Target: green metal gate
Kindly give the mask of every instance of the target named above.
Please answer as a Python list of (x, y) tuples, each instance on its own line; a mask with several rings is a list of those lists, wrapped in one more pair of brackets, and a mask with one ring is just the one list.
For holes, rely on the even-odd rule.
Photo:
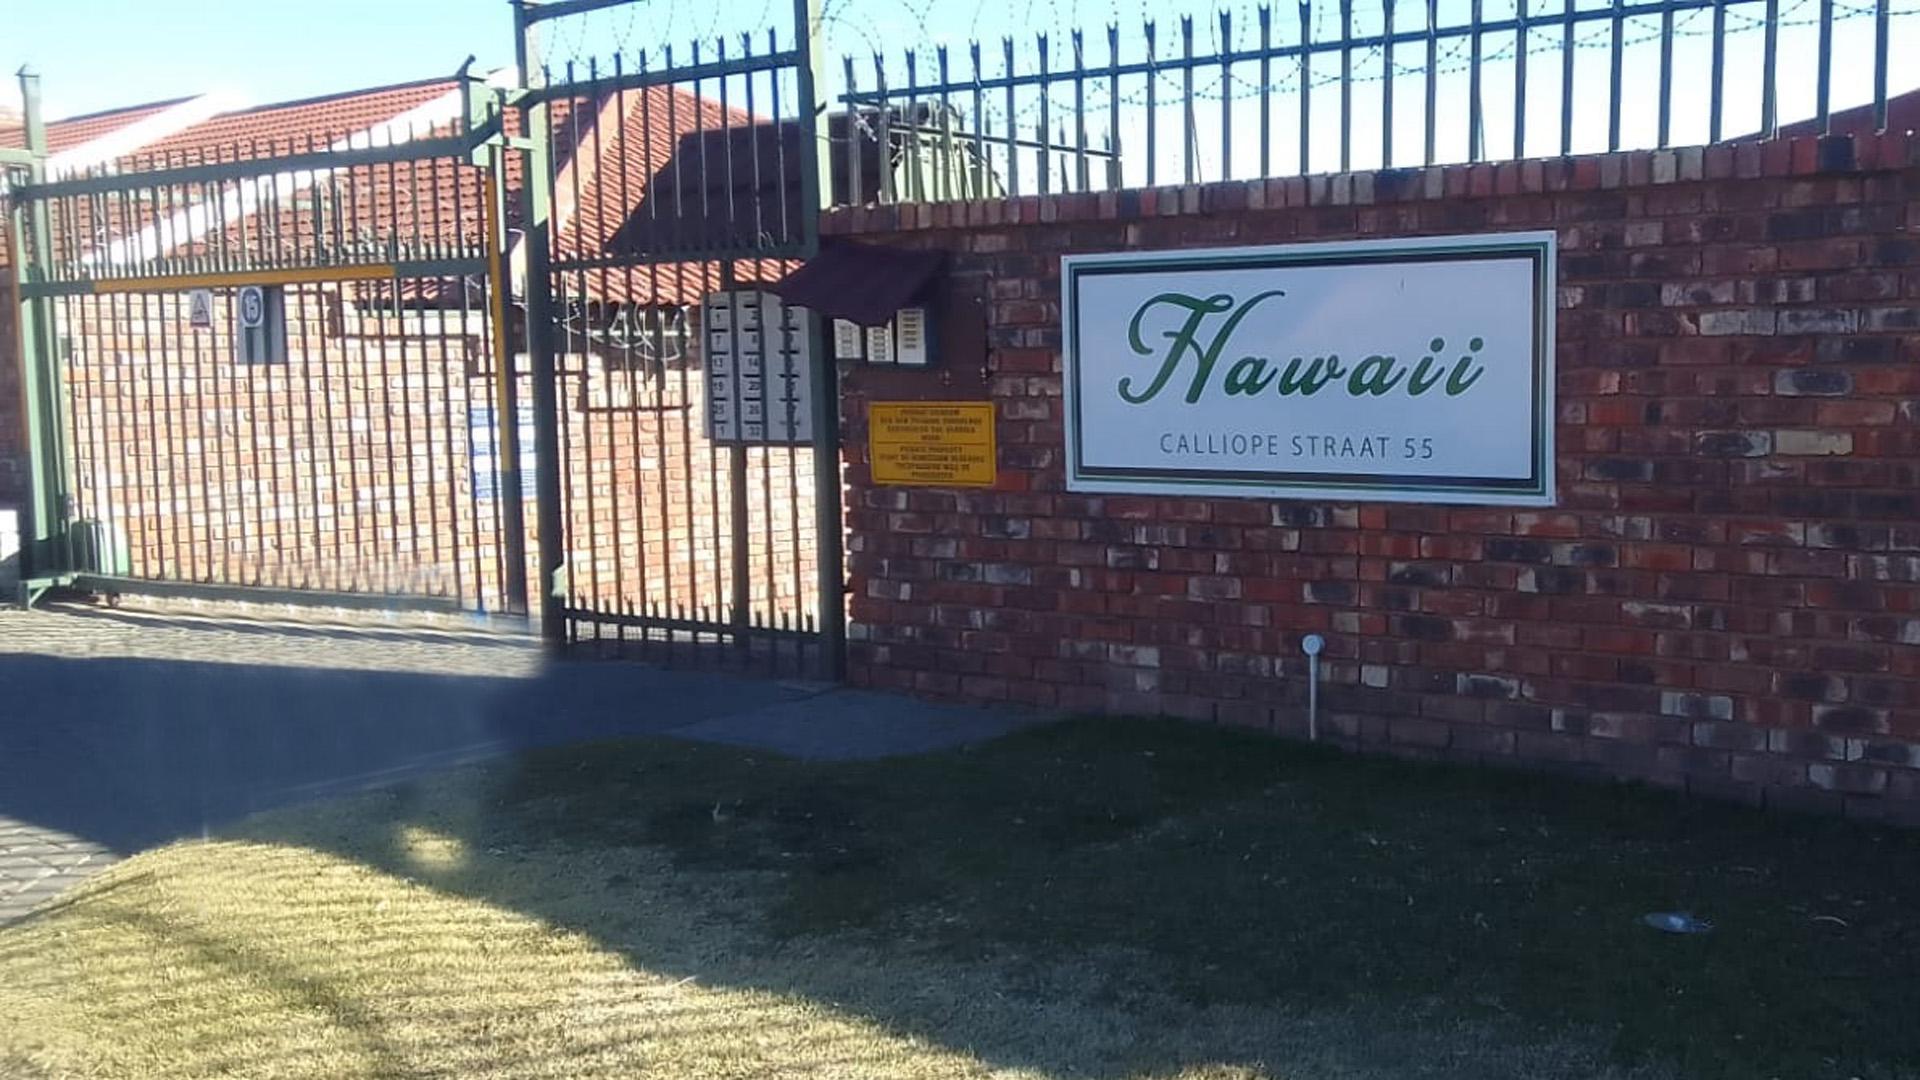
[(827, 132), (816, 94), (817, 1), (793, 0), (791, 27), (549, 70), (537, 61), (540, 29), (635, 0), (516, 3), (519, 86), (494, 90), (461, 72), (461, 114), (452, 122), (361, 141), (231, 146), (49, 177), (30, 81), (29, 151), (5, 157), (34, 440), (29, 591), (51, 586), (350, 606), (440, 608), (528, 614), (553, 647), (832, 678), (843, 673), (844, 626), (837, 388), (821, 325), (802, 309), (783, 307), (768, 287), (816, 250)]
[(527, 571), (515, 425), (499, 423), (515, 411), (503, 284), (503, 100), (462, 72), (460, 114), (424, 129), (177, 151), (49, 177), (33, 78), (24, 77), (29, 150), (8, 156), (10, 224), (32, 447), (26, 580), (28, 595), (59, 584), (88, 590), (334, 606), (525, 613)]
[(549, 286), (527, 292), (540, 481), (541, 556), (544, 631), (558, 644), (670, 663), (840, 677), (844, 647), (837, 386), (819, 322), (780, 303), (767, 287), (816, 250), (827, 130), (818, 108), (815, 65), (818, 3), (794, 0), (790, 26), (550, 68), (538, 62), (537, 35), (561, 21), (628, 0), (565, 0), (516, 6), (524, 129), (545, 154), (544, 182), (528, 185), (528, 280)]

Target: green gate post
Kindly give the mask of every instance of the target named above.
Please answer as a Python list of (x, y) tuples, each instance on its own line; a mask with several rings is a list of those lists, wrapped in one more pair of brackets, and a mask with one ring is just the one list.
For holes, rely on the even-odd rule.
[[(735, 629), (734, 645), (744, 653), (752, 644), (748, 632), (751, 602), (750, 507), (747, 460), (749, 452), (743, 416), (738, 418), (737, 437), (728, 449), (728, 477), (730, 544), (730, 621)], [(719, 288), (730, 306), (734, 304), (733, 295), (738, 288), (734, 262), (730, 259), (719, 263)], [(740, 351), (738, 318), (728, 320), (735, 353), (737, 358)], [(763, 308), (762, 334), (772, 334), (771, 324), (765, 321)], [(736, 360), (735, 377), (739, 377), (741, 360)]]
[[(550, 218), (548, 143), (548, 108), (544, 100), (528, 104), (518, 106), (523, 136), (529, 143), (524, 152), (521, 191), (525, 278), (525, 318), (534, 414), (536, 462), (536, 490), (541, 636), (549, 650), (562, 651), (567, 639), (564, 565), (566, 545), (563, 529), (556, 358), (554, 353), (549, 240)], [(514, 0), (518, 85), (524, 90), (532, 86), (532, 67), (539, 62), (529, 4), (523, 0)]]
[(493, 332), (489, 347), (494, 351), (498, 374), (493, 396), (498, 416), (494, 437), (497, 492), (501, 511), (501, 542), (504, 552), (503, 602), (507, 614), (529, 616), (525, 514), (519, 440), (518, 373), (510, 326), (512, 272), (507, 224), (509, 218), (508, 155), (516, 152), (505, 130), (506, 92), (489, 88), (485, 79), (472, 74), (473, 57), (469, 56), (458, 71), (467, 137), (485, 133), (485, 141), (474, 144), (467, 161), (487, 171), (487, 248), (488, 310)]
[[(822, 318), (813, 320), (811, 348), (814, 359), (813, 439), (816, 527), (816, 579), (826, 678), (843, 682), (846, 671), (846, 636), (839, 387), (838, 368)], [(803, 245), (806, 258), (817, 254), (820, 212), (831, 198), (829, 134), (817, 90), (824, 80), (821, 0), (793, 0), (799, 62), (795, 70), (803, 141), (811, 154), (809, 167), (801, 171)]]
[(495, 310), (502, 325), (496, 330), (495, 340), (503, 345), (496, 362), (500, 365), (498, 452), (496, 457), (502, 512), (503, 544), (507, 553), (504, 585), (509, 613), (526, 616), (531, 613), (528, 597), (525, 512), (519, 425), (518, 369), (508, 321), (511, 313), (509, 249), (504, 233), (507, 216), (507, 156), (512, 150), (489, 146), (487, 156), (494, 185), (496, 223), (502, 234), (492, 239), (498, 264), (490, 271), (496, 291), (503, 291)]
[[(71, 507), (67, 475), (66, 443), (61, 406), (62, 375), (54, 325), (52, 300), (46, 296), (27, 297), (26, 284), (43, 282), (50, 276), (45, 265), (52, 244), (48, 210), (43, 198), (15, 199), (11, 214), (15, 297), (18, 304), (22, 392), (29, 464), (29, 495), (26, 527), (22, 534), (20, 578), (24, 595), (30, 600), (35, 589), (54, 582), (57, 574), (73, 570), (66, 540)], [(18, 74), (22, 98), (29, 184), (45, 182), (47, 148), (38, 75), (23, 67)]]

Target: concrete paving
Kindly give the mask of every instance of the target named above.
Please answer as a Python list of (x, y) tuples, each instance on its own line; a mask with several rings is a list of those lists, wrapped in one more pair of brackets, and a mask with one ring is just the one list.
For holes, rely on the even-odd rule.
[(995, 737), (1034, 718), (823, 685), (597, 661), (548, 662), (527, 638), (452, 621), (331, 621), (308, 614), (204, 612), (173, 608), (115, 610), (74, 606), (45, 611), (0, 610), (0, 926), (121, 857), (179, 837), (198, 836), (257, 810), (363, 788), (535, 746), (659, 734), (754, 747), (801, 757), (838, 760), (920, 752)]

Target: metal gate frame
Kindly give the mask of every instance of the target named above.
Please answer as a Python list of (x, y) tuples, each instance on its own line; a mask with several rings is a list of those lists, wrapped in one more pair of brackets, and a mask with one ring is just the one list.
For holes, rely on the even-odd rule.
[[(846, 650), (838, 371), (818, 319), (812, 328), (812, 455), (817, 616), (812, 630), (751, 626), (739, 598), (744, 595), (745, 549), (737, 532), (744, 479), (741, 452), (732, 453), (728, 489), (734, 502), (732, 612), (578, 613), (567, 606), (566, 557), (570, 541), (564, 525), (558, 363), (556, 358), (552, 210), (556, 177), (546, 154), (550, 133), (550, 101), (579, 94), (584, 84), (533, 78), (542, 67), (537, 35), (540, 26), (553, 20), (633, 3), (640, 0), (515, 0), (515, 45), (521, 90), (516, 102), (527, 155), (521, 219), (525, 232), (526, 309), (537, 451), (538, 560), (542, 635), (551, 650), (567, 648), (571, 618), (586, 613), (642, 632), (730, 641), (744, 648), (752, 634), (818, 639), (823, 677), (836, 682), (845, 678)], [(792, 0), (793, 38), (788, 50), (770, 55), (701, 61), (697, 44), (692, 64), (674, 67), (670, 48), (666, 67), (593, 76), (592, 92), (623, 92), (711, 79), (724, 79), (756, 72), (789, 71), (796, 82), (800, 154), (799, 235), (697, 252), (701, 259), (808, 259), (818, 253), (820, 211), (831, 190), (820, 86), (822, 16), (820, 0)], [(687, 259), (687, 252), (636, 253), (629, 266)]]
[[(177, 293), (191, 288), (310, 283), (389, 282), (397, 303), (403, 281), (476, 275), (490, 281), (497, 398), (502, 421), (496, 433), (504, 613), (526, 615), (525, 533), (514, 410), (516, 393), (504, 302), (507, 271), (502, 209), (506, 153), (539, 154), (528, 140), (508, 137), (503, 120), (509, 94), (489, 90), (463, 65), (458, 77), (463, 106), (452, 133), (357, 147), (297, 150), (223, 161), (170, 162), (140, 171), (99, 170), (71, 178), (51, 178), (37, 74), (20, 72), (26, 149), (0, 149), (0, 195), (6, 196), (30, 467), (27, 513), (22, 537), (20, 599), (27, 607), (52, 587), (72, 587), (103, 593), (388, 610), (458, 611), (460, 599), (383, 591), (339, 591), (137, 577), (85, 566), (85, 539), (75, 535), (75, 462), (66, 409), (66, 374), (57, 335), (56, 299), (116, 292)], [(171, 186), (253, 181), (290, 174), (330, 175), (363, 167), (452, 160), (485, 169), (485, 254), (400, 258), (397, 236), (390, 250), (330, 261), (299, 250), (234, 268), (219, 257), (142, 255), (131, 265), (111, 265), (101, 276), (59, 272), (49, 206), (64, 197), (87, 196), (159, 203), (158, 192)]]
[[(486, 259), (450, 258), (403, 268), (397, 255), (370, 275), (370, 260), (252, 264), (241, 269), (161, 256), (113, 272), (136, 287), (173, 291), (194, 287), (386, 275), (397, 282), (409, 270), (447, 274), (484, 273), (492, 283), (495, 362), (499, 377), (499, 481), (506, 521), (499, 541), (516, 552), (506, 563), (520, 572), (509, 588), (523, 614), (535, 602), (542, 638), (555, 652), (566, 648), (572, 615), (567, 604), (565, 523), (552, 243), (555, 176), (549, 154), (550, 105), (578, 88), (531, 77), (540, 66), (536, 31), (544, 23), (640, 0), (514, 0), (518, 90), (490, 92), (462, 66), (463, 122), (455, 133), (381, 145), (185, 164), (132, 172), (101, 171), (76, 178), (50, 178), (36, 77), (22, 73), (28, 149), (0, 151), (0, 175), (8, 195), (32, 469), (21, 588), (27, 601), (58, 585), (106, 591), (349, 607), (446, 609), (435, 598), (151, 580), (99, 573), (76, 558), (73, 450), (62, 405), (65, 386), (53, 300), (90, 291), (96, 283), (56, 273), (49, 204), (65, 195), (136, 192), (170, 182), (212, 182), (444, 158), (461, 159), (489, 170), (490, 244)], [(623, 616), (623, 627), (745, 645), (751, 635), (808, 640), (819, 647), (819, 673), (836, 682), (844, 678), (846, 645), (838, 375), (820, 320), (813, 320), (811, 425), (816, 615), (804, 629), (753, 625), (736, 598), (744, 594), (740, 538), (734, 537), (734, 601), (732, 613), (682, 612)], [(820, 210), (830, 191), (826, 125), (821, 117), (820, 0), (792, 0), (793, 32), (787, 50), (749, 58), (691, 63), (628, 73), (595, 84), (627, 90), (722, 79), (745, 74), (774, 71), (793, 80), (799, 136), (799, 230), (768, 244), (762, 237), (698, 255), (730, 267), (735, 260), (805, 260), (818, 252)], [(519, 165), (527, 371), (516, 373), (506, 305), (514, 270), (502, 227), (510, 163)], [(515, 376), (530, 375), (534, 435), (537, 577), (525, 581), (524, 514), (519, 484)], [(637, 257), (644, 263), (688, 257), (657, 251)], [(727, 483), (736, 500), (744, 485), (736, 475)], [(737, 472), (745, 449), (730, 454)], [(508, 131), (508, 109), (520, 123)]]
[(63, 427), (58, 421), (59, 362), (53, 343), (51, 304), (46, 297), (29, 297), (24, 289), (40, 274), (28, 254), (48, 251), (52, 235), (45, 205), (20, 193), (46, 181), (47, 141), (41, 110), (39, 76), (24, 68), (19, 73), (25, 141), (24, 149), (0, 148), (0, 195), (6, 195), (8, 262), (13, 270), (12, 287), (17, 316), (17, 355), (21, 368), (23, 416), (28, 446), (28, 502), (20, 540), (21, 600), (28, 605), (39, 590), (56, 581), (59, 568), (66, 565), (63, 524), (69, 503)]

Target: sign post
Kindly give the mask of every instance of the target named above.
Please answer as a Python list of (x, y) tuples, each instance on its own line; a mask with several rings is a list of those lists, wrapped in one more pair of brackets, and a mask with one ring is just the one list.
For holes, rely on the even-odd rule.
[(1068, 489), (1078, 491), (1539, 506), (1554, 504), (1554, 233), (1542, 232), (1272, 247), (1069, 256), (1062, 259)]
[(240, 325), (243, 330), (252, 331), (261, 329), (266, 323), (266, 304), (264, 291), (261, 286), (250, 285), (240, 288), (238, 295), (239, 315)]
[(244, 365), (283, 364), (287, 362), (287, 338), (283, 290), (277, 286), (248, 285), (240, 288), (235, 295), (236, 334), (234, 342), (237, 362)]
[(870, 472), (875, 483), (894, 485), (992, 487), (997, 479), (993, 402), (872, 402), (869, 406), (868, 424)]
[(211, 329), (213, 325), (213, 295), (210, 289), (198, 288), (189, 291), (190, 327), (197, 329)]

